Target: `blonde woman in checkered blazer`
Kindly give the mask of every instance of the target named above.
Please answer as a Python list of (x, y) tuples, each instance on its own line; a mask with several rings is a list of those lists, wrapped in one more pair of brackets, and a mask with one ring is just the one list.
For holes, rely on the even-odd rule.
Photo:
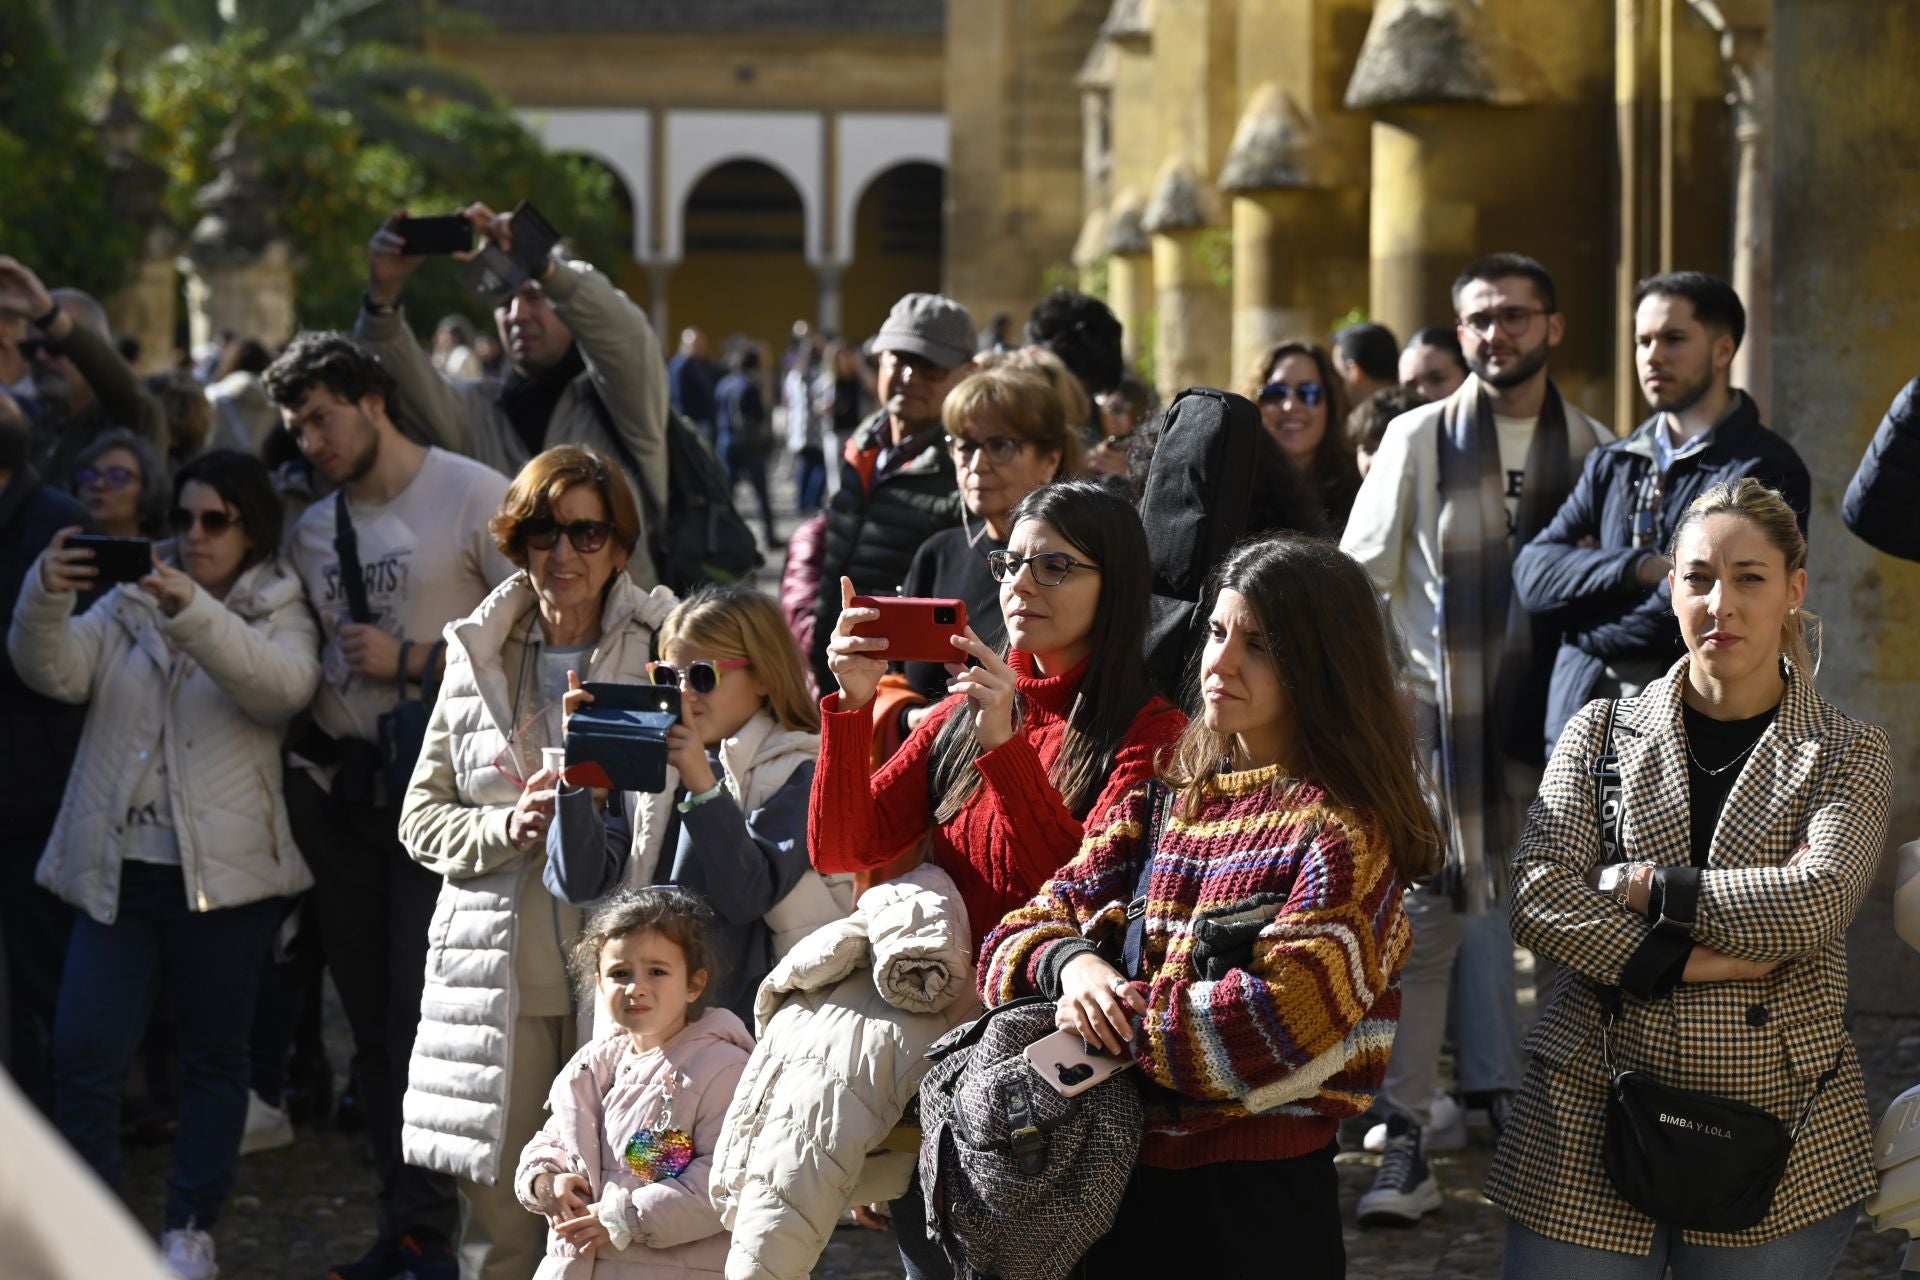
[[(1589, 704), (1562, 735), (1515, 855), (1512, 916), (1515, 939), (1563, 966), (1551, 1001), (1529, 1038), (1530, 1067), (1485, 1190), (1510, 1216), (1503, 1276), (1569, 1280), (1691, 1280), (1811, 1280), (1831, 1274), (1874, 1177), (1861, 1071), (1842, 1020), (1848, 983), (1843, 937), (1867, 890), (1882, 850), (1891, 779), (1888, 742), (1882, 730), (1843, 715), (1815, 692), (1807, 646), (1805, 542), (1791, 509), (1775, 491), (1749, 479), (1710, 488), (1691, 505), (1675, 533), (1669, 582), (1688, 655), (1621, 709), (1613, 734), (1626, 811), (1621, 835), (1627, 865), (1604, 874), (1591, 764), (1603, 753), (1607, 703)], [(1601, 1140), (1607, 1078), (1601, 1051), (1599, 989), (1615, 985), (1627, 994), (1612, 1040), (1616, 1061), (1673, 1086), (1723, 1095), (1761, 1107), (1793, 1124), (1836, 1059), (1839, 1074), (1818, 1096), (1765, 1220), (1732, 1236), (1676, 1231), (1641, 1214), (1618, 1196), (1603, 1167)]]

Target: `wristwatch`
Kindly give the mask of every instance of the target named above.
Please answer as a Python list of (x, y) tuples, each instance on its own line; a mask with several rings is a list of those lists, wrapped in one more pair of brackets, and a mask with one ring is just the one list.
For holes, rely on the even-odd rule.
[(1600, 892), (1621, 907), (1630, 909), (1629, 893), (1632, 874), (1640, 864), (1634, 863), (1614, 863), (1606, 866), (1601, 870), (1597, 887)]

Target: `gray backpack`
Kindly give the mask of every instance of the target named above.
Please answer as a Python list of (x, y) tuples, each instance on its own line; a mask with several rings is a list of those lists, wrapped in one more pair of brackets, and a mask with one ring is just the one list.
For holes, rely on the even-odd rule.
[[(953, 1263), (957, 1280), (1063, 1280), (1089, 1247), (1111, 1229), (1136, 1161), (1145, 1117), (1135, 1072), (1121, 1072), (1071, 1099), (1058, 1094), (1023, 1058), (1024, 1049), (1053, 1032), (1055, 1003), (1036, 997), (1009, 1002), (946, 1034), (928, 1053), (934, 1064), (919, 1088), (922, 1140), (918, 1169), (926, 1206), (928, 1239), (938, 1242)], [(1157, 829), (1167, 796), (1155, 782), (1125, 951), (1126, 971), (1138, 974), (1144, 907)]]

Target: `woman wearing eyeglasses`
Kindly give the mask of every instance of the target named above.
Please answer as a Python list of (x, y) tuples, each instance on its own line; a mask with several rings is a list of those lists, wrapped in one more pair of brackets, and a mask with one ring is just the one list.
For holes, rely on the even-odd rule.
[[(565, 963), (565, 949), (582, 924), (579, 910), (553, 897), (541, 880), (557, 778), (542, 766), (541, 749), (563, 744), (563, 700), (573, 678), (644, 682), (656, 630), (674, 603), (665, 587), (646, 595), (624, 570), (638, 542), (640, 519), (634, 494), (613, 460), (579, 446), (560, 446), (534, 457), (513, 481), (490, 527), (499, 551), (521, 570), (497, 587), (470, 616), (447, 627), (445, 674), (400, 816), (399, 837), (416, 862), (445, 878), (433, 916), (421, 1014), (403, 1112), (402, 1155), (408, 1163), (457, 1176), (463, 1270), (484, 1280), (532, 1274), (544, 1250), (545, 1223), (519, 1206), (506, 1174), (540, 1125), (549, 1085), (575, 1048), (575, 1011)], [(635, 862), (652, 867), (665, 836), (665, 796), (645, 797), (635, 829)]]
[[(810, 869), (805, 816), (819, 749), (819, 708), (809, 695), (799, 650), (774, 601), (749, 586), (709, 587), (675, 607), (661, 628), (661, 660), (648, 667), (653, 683), (679, 687), (682, 716), (668, 734), (668, 760), (679, 780), (665, 850), (643, 882), (674, 884), (700, 892), (713, 908), (719, 968), (709, 982), (709, 1002), (751, 1019), (756, 991), (774, 963), (805, 935), (852, 912), (852, 876), (824, 877)], [(562, 785), (548, 840), (547, 884), (570, 903), (596, 902), (631, 880), (632, 796), (622, 795), (610, 805), (587, 789)], [(570, 713), (594, 699), (583, 689), (566, 698)]]
[(98, 576), (92, 551), (66, 545), (75, 528), (61, 531), (27, 577), (7, 640), (20, 680), (50, 698), (89, 707), (57, 821), (38, 867), (37, 882), (77, 909), (53, 1030), (54, 1119), (72, 1146), (112, 1187), (120, 1185), (120, 1091), (152, 1005), (163, 986), (173, 1009), (180, 1051), (181, 1115), (168, 1191), (163, 1249), (177, 1267), (212, 1266), (211, 1230), (230, 1191), (248, 1106), (248, 1039), (258, 975), (287, 898), (313, 883), (291, 833), (282, 792), (280, 754), (286, 724), (309, 704), (320, 679), (319, 638), (298, 579), (276, 564), (282, 512), (263, 463), (234, 451), (215, 451), (185, 465), (177, 476), (172, 521), (179, 537), (159, 547), (148, 576), (110, 588), (89, 611), (75, 616), (76, 599)]
[(160, 537), (167, 515), (168, 490), (165, 467), (146, 440), (121, 427), (102, 433), (77, 457), (71, 489), (101, 533), (118, 537)]
[(1268, 348), (1251, 369), (1244, 394), (1258, 403), (1263, 425), (1292, 464), (1320, 493), (1330, 535), (1337, 538), (1344, 528), (1361, 483), (1357, 460), (1339, 424), (1345, 424), (1348, 408), (1345, 388), (1324, 348), (1294, 339)]
[[(966, 602), (968, 619), (985, 645), (997, 649), (1006, 637), (997, 583), (988, 569), (987, 556), (1006, 547), (1014, 508), (1039, 486), (1074, 475), (1082, 462), (1082, 446), (1060, 395), (1040, 372), (1004, 361), (962, 380), (949, 394), (941, 412), (948, 445), (955, 467), (964, 513), (961, 525), (932, 535), (916, 553), (901, 587), (901, 594), (916, 597), (958, 598)], [(945, 698), (951, 670), (945, 663), (906, 663), (906, 680), (931, 704)], [(908, 709), (906, 729), (911, 730), (927, 712), (925, 705)]]

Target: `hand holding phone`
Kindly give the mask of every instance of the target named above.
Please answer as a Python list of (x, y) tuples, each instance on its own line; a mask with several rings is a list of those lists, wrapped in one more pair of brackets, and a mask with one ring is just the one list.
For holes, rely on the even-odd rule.
[(879, 619), (878, 610), (859, 602), (866, 598), (856, 596), (850, 579), (843, 576), (840, 581), (842, 609), (827, 647), (828, 667), (839, 686), (839, 708), (844, 711), (858, 710), (873, 701), (879, 681), (886, 671), (888, 641), (883, 637), (858, 634), (858, 629)]
[[(91, 575), (83, 578), (68, 574), (69, 581), (78, 581), (81, 590), (89, 586), (102, 588), (119, 584), (136, 582), (153, 572), (154, 564), (151, 541), (144, 538), (126, 538), (80, 533), (75, 533), (62, 543), (57, 539), (63, 566), (88, 565), (92, 570)], [(55, 587), (47, 575), (54, 554), (51, 550), (43, 568), (43, 581), (53, 590), (76, 590), (73, 585)]]
[(1076, 1033), (1057, 1030), (1027, 1046), (1023, 1053), (1026, 1063), (1061, 1096), (1072, 1097), (1091, 1089), (1105, 1080), (1135, 1065), (1132, 1057), (1107, 1053), (1088, 1044)]

